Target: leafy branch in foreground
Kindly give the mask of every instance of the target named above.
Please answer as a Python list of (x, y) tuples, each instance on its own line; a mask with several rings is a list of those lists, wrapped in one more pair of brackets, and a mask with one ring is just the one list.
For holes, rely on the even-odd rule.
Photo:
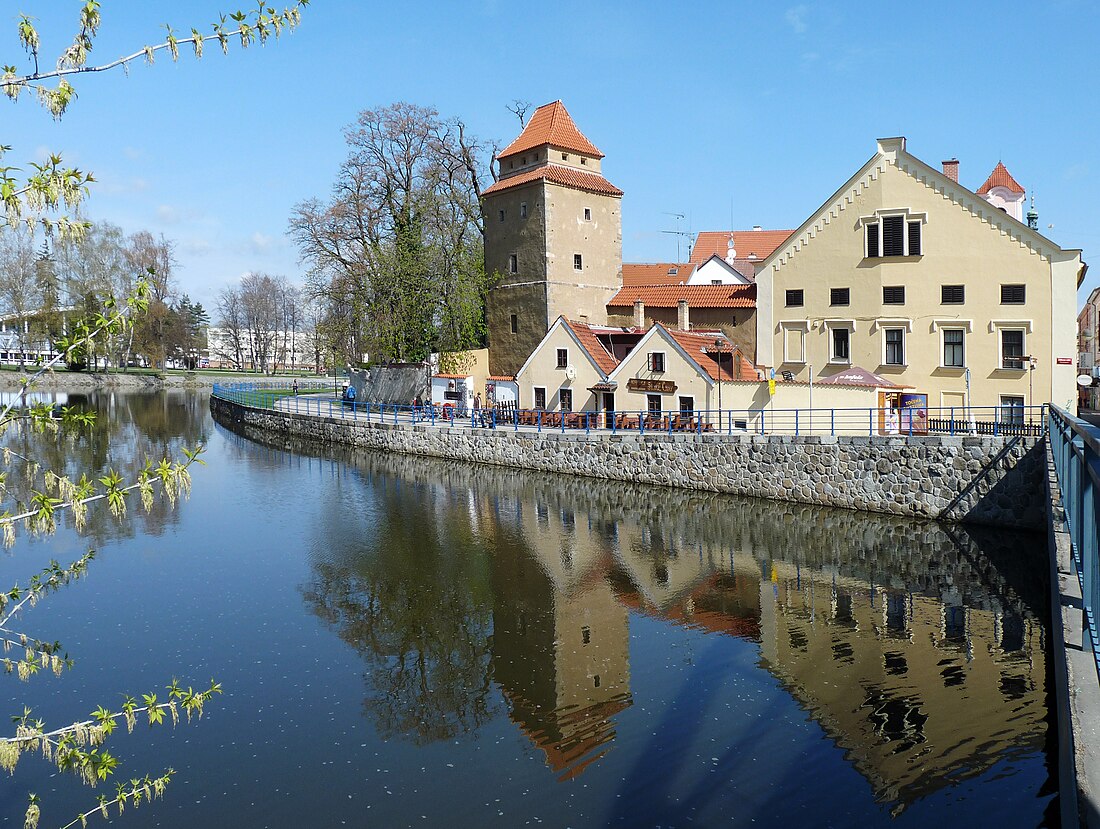
[[(72, 43), (57, 59), (56, 68), (43, 71), (39, 64), (41, 46), (38, 32), (31, 17), (22, 14), (17, 27), (19, 40), (33, 66), (30, 72), (21, 72), (15, 64), (0, 66), (0, 92), (16, 102), (24, 91), (34, 91), (39, 101), (57, 120), (61, 118), (76, 95), (76, 89), (66, 80), (70, 75), (103, 72), (120, 67), (127, 69), (130, 63), (141, 58), (152, 64), (157, 52), (166, 50), (178, 61), (180, 46), (191, 46), (197, 59), (202, 57), (205, 43), (215, 40), (226, 54), (232, 41), (238, 41), (243, 49), (256, 42), (263, 44), (300, 24), (302, 10), (310, 0), (299, 0), (279, 12), (263, 1), (253, 10), (221, 15), (219, 22), (212, 24), (213, 33), (204, 35), (192, 27), (190, 36), (179, 38), (168, 24), (165, 40), (104, 64), (89, 66), (87, 62), (101, 23), (100, 4), (97, 0), (85, 0), (81, 7), (77, 32)], [(50, 155), (44, 164), (30, 164), (35, 171), (22, 182), (15, 175), (19, 168), (0, 166), (0, 198), (9, 224), (14, 226), (22, 219), (25, 207), (37, 215), (24, 219), (28, 227), (42, 223), (48, 234), (56, 230), (63, 235), (78, 237), (86, 230), (86, 223), (62, 216), (53, 220), (41, 215), (45, 210), (75, 209), (87, 193), (87, 185), (95, 181), (93, 176), (78, 169), (63, 167), (60, 155)], [(0, 145), (0, 158), (11, 148)], [(42, 82), (55, 79), (57, 83), (52, 87)]]
[[(0, 767), (13, 774), (22, 753), (40, 752), (61, 771), (73, 772), (89, 786), (95, 786), (112, 775), (118, 766), (118, 758), (100, 747), (123, 721), (131, 734), (140, 716), (150, 726), (163, 724), (170, 718), (173, 725), (178, 724), (181, 710), (188, 720), (202, 717), (206, 703), (216, 694), (223, 693), (220, 684), (213, 682), (204, 690), (184, 689), (175, 678), (167, 688), (168, 700), (160, 703), (155, 693), (143, 694), (139, 706), (137, 698), (126, 696), (120, 710), (113, 712), (101, 706), (91, 713), (90, 718), (52, 731), (46, 731), (43, 721), (31, 718), (32, 710), (25, 708), (23, 714), (12, 718), (17, 728), (14, 736), (0, 738)], [(162, 795), (174, 772), (171, 768), (158, 778), (146, 777), (116, 784), (116, 795), (112, 800), (101, 794), (95, 808), (79, 815), (64, 827), (86, 824), (88, 818), (98, 813), (105, 818), (109, 817), (109, 808), (115, 806), (120, 816), (128, 804), (135, 807)], [(40, 818), (40, 800), (31, 792), (24, 826), (36, 827)]]

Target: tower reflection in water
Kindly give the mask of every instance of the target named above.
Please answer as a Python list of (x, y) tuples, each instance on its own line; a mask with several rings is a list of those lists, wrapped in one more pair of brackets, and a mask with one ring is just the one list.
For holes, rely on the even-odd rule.
[[(876, 798), (898, 810), (938, 789), (987, 771), (995, 762), (1042, 750), (1046, 734), (1044, 596), (1041, 539), (790, 505), (370, 454), (344, 457), (376, 504), (355, 533), (362, 545), (334, 561), (328, 551), (305, 595), (314, 608), (379, 666), (426, 664), (425, 680), (440, 678), (431, 665), (468, 652), (460, 677), (469, 694), (441, 693), (437, 697), (462, 710), (434, 712), (452, 725), (440, 735), (475, 729), (494, 711), (493, 685), (513, 722), (544, 755), (558, 779), (578, 778), (606, 757), (618, 740), (644, 737), (618, 732), (632, 704), (630, 654), (632, 619), (643, 615), (708, 633), (758, 643), (760, 664), (820, 726), (871, 786)], [(419, 528), (416, 542), (397, 545), (420, 564), (411, 569), (396, 564), (412, 581), (396, 593), (378, 587), (393, 580), (394, 559), (371, 546), (399, 525)], [(464, 621), (401, 629), (408, 610), (386, 607), (387, 594), (405, 600), (418, 590), (436, 614), (465, 613)], [(421, 705), (413, 718), (387, 714), (385, 724), (412, 723), (432, 713)], [(424, 561), (451, 562), (424, 582)], [(445, 641), (421, 647), (443, 631), (452, 639), (483, 638), (481, 643)], [(363, 628), (388, 615), (383, 638)], [(367, 696), (388, 695), (393, 703), (392, 688), (374, 686)], [(412, 724), (404, 736), (422, 740), (427, 736)], [(644, 728), (644, 717), (630, 717), (633, 728)]]

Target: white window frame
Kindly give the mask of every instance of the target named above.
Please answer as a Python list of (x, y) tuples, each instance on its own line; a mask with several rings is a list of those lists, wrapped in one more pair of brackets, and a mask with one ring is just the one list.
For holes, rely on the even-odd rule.
[[(572, 388), (559, 387), (558, 396), (558, 410), (562, 412), (574, 412), (573, 404), (574, 404), (573, 392)], [(570, 408), (567, 410), (563, 407), (562, 398), (563, 393), (568, 395), (570, 398)]]
[[(667, 352), (663, 351), (650, 351), (647, 355), (647, 370), (651, 373), (665, 373), (667, 370)], [(654, 369), (654, 358), (656, 355), (660, 355), (661, 369)]]
[[(556, 348), (556, 360), (555, 367), (558, 369), (566, 369), (569, 363), (569, 357), (568, 348), (558, 347), (560, 348)], [(564, 361), (561, 359), (564, 353)]]
[[(940, 338), (940, 368), (951, 370), (964, 370), (967, 365), (967, 354), (968, 350), (966, 341), (969, 328), (961, 325), (945, 325), (938, 327)], [(945, 331), (958, 331), (962, 333), (962, 363), (959, 365), (949, 365), (945, 363), (946, 350)]]
[[(899, 325), (881, 325), (882, 337), (882, 361), (881, 365), (902, 368), (908, 366), (907, 359), (908, 354), (907, 341), (907, 328)], [(901, 333), (901, 362), (891, 363), (887, 361), (887, 333), (891, 331), (897, 331)], [(851, 349), (849, 345), (849, 354)]]
[(573, 267), (574, 271), (583, 271), (583, 255), (576, 251), (573, 255)]
[[(860, 217), (858, 224), (861, 234), (863, 249), (863, 259), (871, 258), (868, 254), (866, 224), (877, 224), (878, 230), (879, 254), (874, 259), (896, 259), (910, 256), (908, 226), (910, 222), (917, 221), (921, 223), (921, 256), (925, 249), (925, 233), (924, 228), (927, 224), (927, 213), (917, 213), (911, 212), (906, 208), (899, 209), (887, 209), (879, 210), (869, 216)], [(882, 231), (884, 218), (902, 216), (904, 225), (902, 257), (888, 257), (883, 255), (883, 246)]]
[[(1028, 406), (1028, 402), (1027, 397), (1021, 393), (1020, 394), (1002, 395), (999, 396), (998, 415), (998, 420), (1003, 423), (1014, 425), (1022, 425), (1026, 419), (1026, 410)], [(1010, 412), (1018, 408), (1019, 412), (1019, 420), (1012, 418), (1005, 418), (1005, 411)], [(1021, 401), (1021, 405), (1017, 407), (1011, 404), (1006, 405), (1005, 400), (1017, 401)]]
[[(786, 363), (805, 365), (806, 361), (807, 342), (808, 338), (809, 324), (808, 320), (797, 320), (793, 321), (783, 321), (779, 322), (783, 345), (783, 362)], [(788, 350), (788, 331), (795, 330), (800, 331), (802, 335), (801, 342), (802, 346), (800, 358), (794, 359)]]
[(1029, 356), (1027, 341), (1029, 335), (1033, 333), (1033, 322), (1028, 319), (1021, 319), (1011, 320), (1005, 319), (1003, 320), (990, 320), (989, 331), (997, 336), (997, 363), (995, 369), (999, 371), (1022, 372), (1028, 369), (1027, 361), (1022, 362), (1021, 368), (1005, 368), (1004, 361), (1002, 332), (1006, 330), (1018, 330), (1023, 332), (1023, 338), (1022, 351), (1024, 356)]
[[(828, 362), (835, 365), (852, 365), (853, 337), (856, 330), (855, 319), (827, 319), (823, 321), (828, 340), (827, 344)], [(834, 350), (833, 330), (842, 328), (848, 330), (848, 357), (844, 359), (835, 358)]]

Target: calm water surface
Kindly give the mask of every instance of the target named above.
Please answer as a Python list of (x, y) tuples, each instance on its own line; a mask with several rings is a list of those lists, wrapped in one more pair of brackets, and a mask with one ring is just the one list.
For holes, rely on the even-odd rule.
[[(212, 423), (202, 394), (70, 396), (101, 411), (100, 426), (75, 444), (53, 441), (47, 459), (77, 468), (132, 467), (138, 458), (206, 440), (210, 444), (191, 499), (120, 525), (100, 510), (82, 539), (67, 529), (48, 539), (21, 542), (4, 560), (5, 585), (23, 580), (51, 558), (73, 560), (89, 545), (101, 552), (88, 577), (24, 612), (20, 629), (43, 640), (61, 640), (77, 665), (61, 677), (4, 678), (0, 697), (12, 715), (29, 703), (48, 724), (59, 725), (179, 677), (188, 685), (220, 681), (226, 690), (198, 723), (117, 734), (109, 746), (123, 761), (122, 777), (177, 769), (165, 799), (114, 821), (117, 826), (368, 827), (433, 826), (926, 826), (943, 820), (972, 825), (1037, 826), (1052, 806), (1052, 767), (1048, 752), (1046, 616), (1042, 537), (951, 528), (858, 514), (372, 454), (267, 445)], [(31, 756), (0, 787), (2, 818), (20, 826), (27, 790), (43, 797), (43, 827), (62, 824), (93, 804), (95, 793)]]

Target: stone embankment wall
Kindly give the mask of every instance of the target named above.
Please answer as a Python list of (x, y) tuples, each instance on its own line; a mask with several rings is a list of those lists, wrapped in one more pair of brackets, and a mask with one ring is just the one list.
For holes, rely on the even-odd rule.
[(546, 431), (540, 432), (384, 424), (253, 409), (212, 397), (211, 407), (216, 419), (229, 426), (239, 423), (283, 435), (378, 450), (614, 480), (718, 492), (908, 516), (1033, 529), (1043, 528), (1046, 508), (1043, 495), (1043, 439), (1013, 437), (799, 437), (780, 435), (620, 434)]

